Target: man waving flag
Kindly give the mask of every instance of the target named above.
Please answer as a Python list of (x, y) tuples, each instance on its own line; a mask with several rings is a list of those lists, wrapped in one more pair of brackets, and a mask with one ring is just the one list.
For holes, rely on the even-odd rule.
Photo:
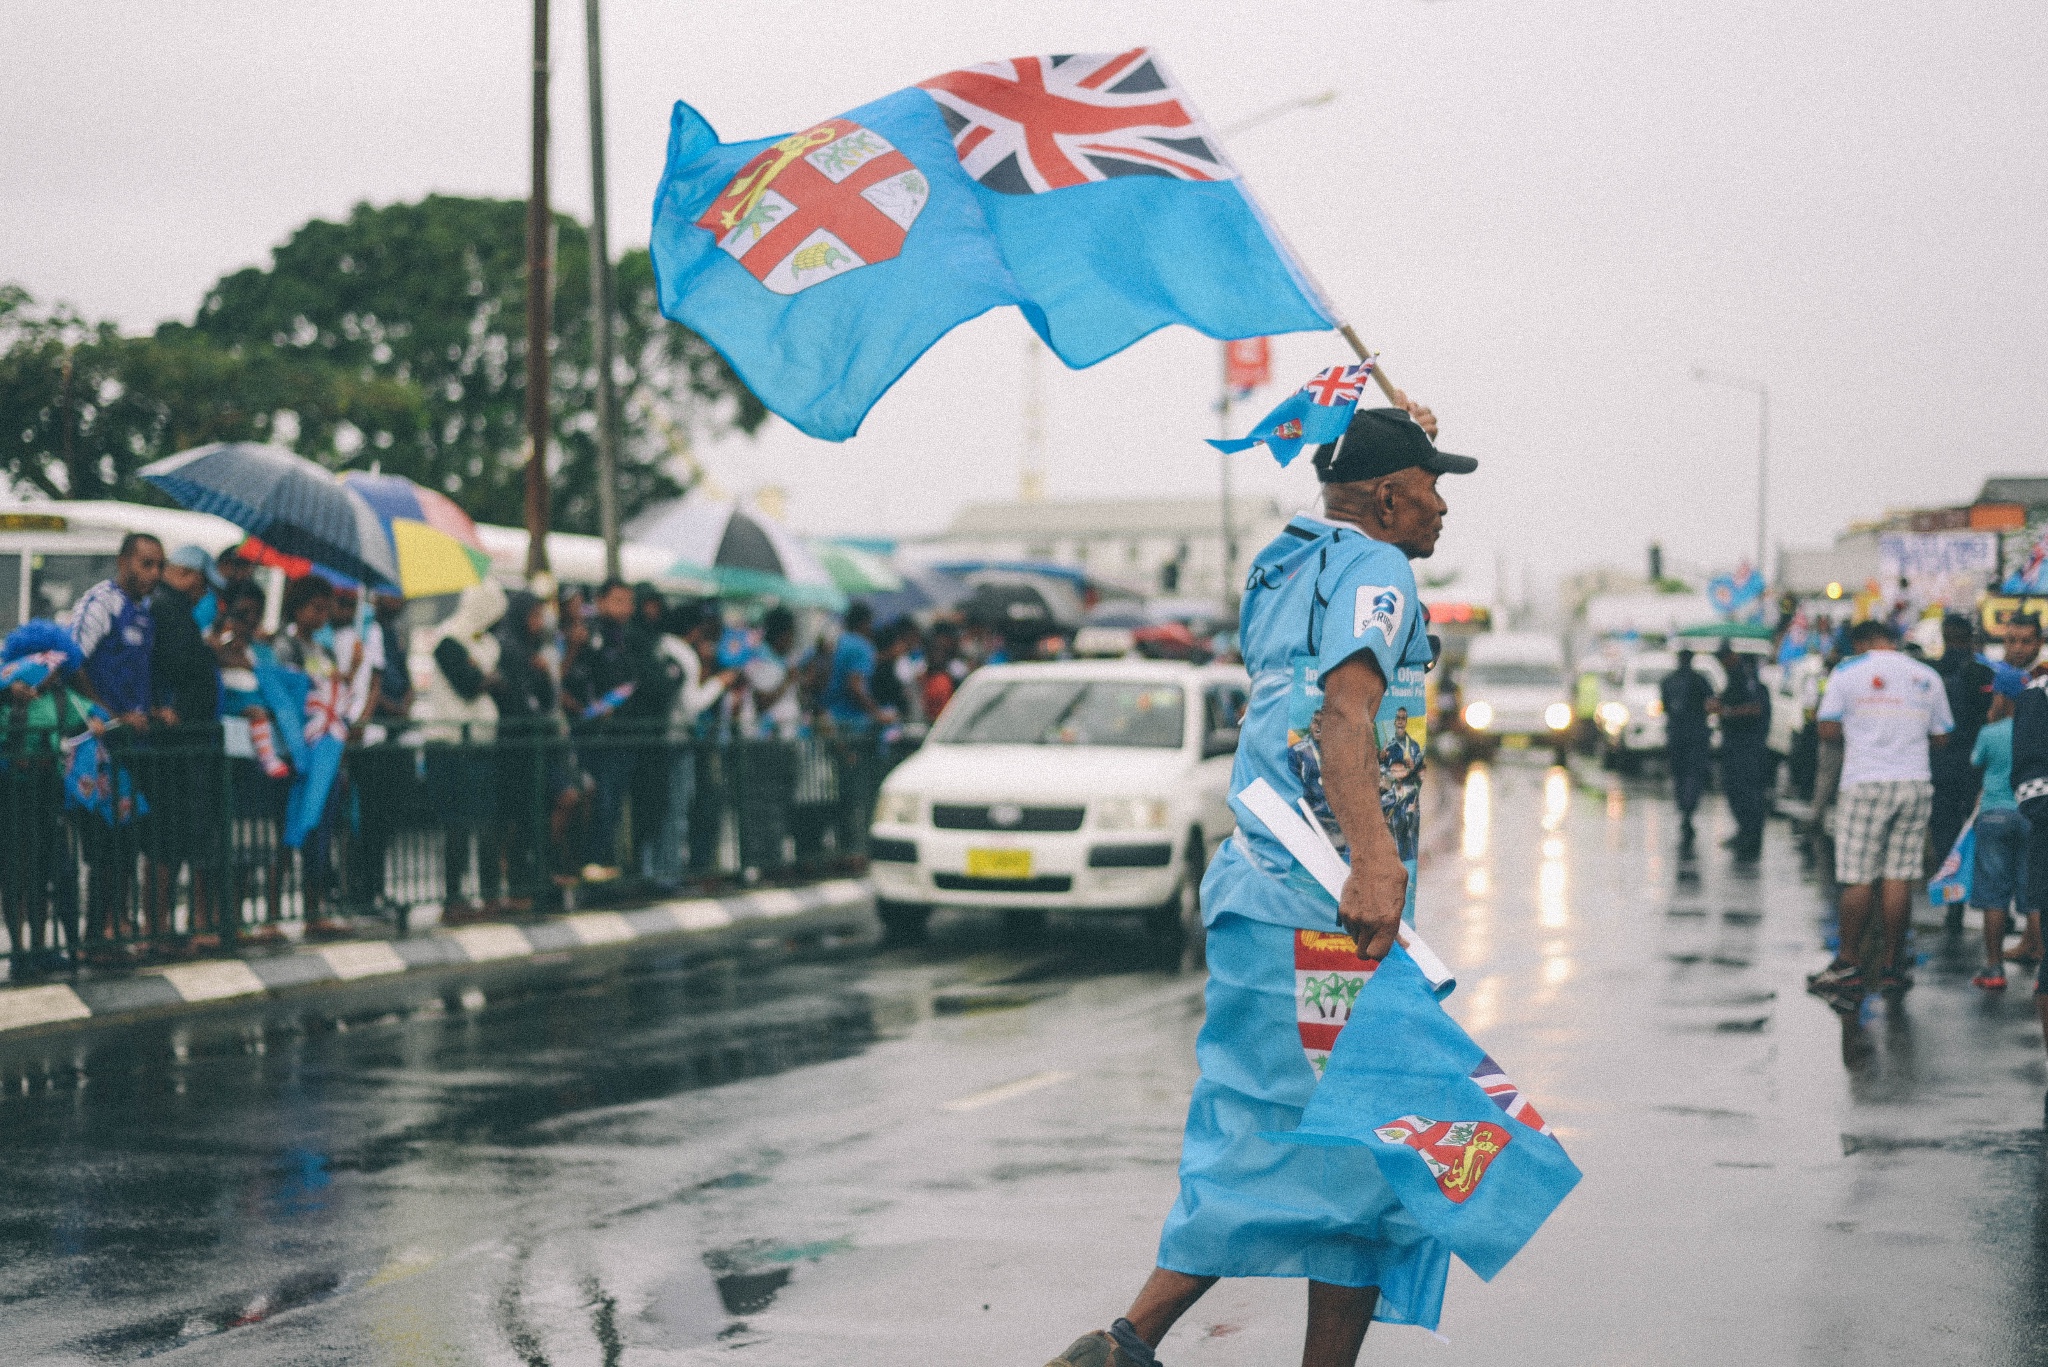
[(1253, 202), (1213, 131), (1149, 48), (1111, 54), (1026, 57), (953, 71), (784, 137), (725, 145), (688, 105), (675, 106), (666, 171), (656, 198), (652, 244), (663, 312), (711, 341), (766, 406), (812, 436), (849, 438), (875, 402), (941, 335), (995, 306), (1016, 305), (1048, 346), (1073, 368), (1095, 364), (1156, 329), (1176, 322), (1222, 339), (1336, 327), (1335, 315)]

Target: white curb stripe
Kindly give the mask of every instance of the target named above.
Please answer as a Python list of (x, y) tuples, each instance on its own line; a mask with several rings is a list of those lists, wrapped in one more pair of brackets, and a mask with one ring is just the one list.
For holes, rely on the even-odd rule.
[(344, 981), (385, 974), (405, 972), (407, 965), (389, 942), (375, 942), (342, 944), (324, 947), (314, 951), (337, 977)]
[(733, 918), (718, 902), (707, 900), (699, 900), (672, 904), (666, 909), (679, 929), (688, 931), (724, 928), (733, 924)]
[(91, 1011), (68, 985), (47, 985), (12, 989), (0, 994), (0, 1031), (22, 1028), (35, 1025), (90, 1017)]
[(786, 889), (765, 889), (749, 894), (746, 898), (754, 915), (766, 918), (774, 918), (798, 914), (805, 908), (805, 900), (796, 893)]
[(601, 911), (570, 915), (563, 920), (581, 945), (588, 946), (627, 941), (637, 938), (637, 932), (622, 913)]
[(223, 960), (165, 967), (159, 972), (187, 1003), (264, 993), (267, 987), (246, 962), (238, 960)]
[(446, 933), (459, 946), (470, 961), (475, 962), (529, 956), (533, 953), (532, 945), (518, 928), (507, 925), (483, 925), (455, 929)]

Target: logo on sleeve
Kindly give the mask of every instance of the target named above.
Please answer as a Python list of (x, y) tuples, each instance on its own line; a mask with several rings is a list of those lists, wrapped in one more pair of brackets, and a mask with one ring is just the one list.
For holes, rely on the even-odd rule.
[(1354, 613), (1354, 637), (1362, 638), (1370, 629), (1378, 629), (1389, 646), (1393, 645), (1404, 611), (1404, 594), (1397, 587), (1364, 585), (1357, 588)]

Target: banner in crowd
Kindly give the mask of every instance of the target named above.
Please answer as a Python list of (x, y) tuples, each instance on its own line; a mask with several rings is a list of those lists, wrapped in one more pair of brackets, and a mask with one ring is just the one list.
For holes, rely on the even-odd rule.
[(1879, 582), (1887, 601), (1905, 600), (1915, 611), (1933, 607), (1970, 612), (1999, 571), (1998, 534), (1986, 531), (1947, 531), (1928, 533), (1886, 533), (1879, 536)]

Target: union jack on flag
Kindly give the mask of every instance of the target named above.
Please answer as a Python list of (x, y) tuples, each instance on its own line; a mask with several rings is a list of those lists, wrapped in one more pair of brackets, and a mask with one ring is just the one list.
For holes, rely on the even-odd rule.
[(1355, 404), (1370, 376), (1372, 364), (1368, 362), (1354, 365), (1327, 367), (1303, 386), (1303, 392), (1309, 395), (1313, 403), (1319, 406), (1334, 406), (1340, 404)]
[(1555, 1136), (1540, 1114), (1519, 1090), (1501, 1067), (1489, 1055), (1484, 1057), (1469, 1075), (1509, 1117), (1538, 1130), (1542, 1134)]
[(1203, 181), (1232, 180), (1235, 175), (1207, 124), (1148, 47), (1115, 54), (1054, 55), (997, 61), (950, 72), (920, 83), (943, 113), (963, 169), (983, 186), (1001, 193), (1027, 195), (1125, 176), (1144, 175)]

